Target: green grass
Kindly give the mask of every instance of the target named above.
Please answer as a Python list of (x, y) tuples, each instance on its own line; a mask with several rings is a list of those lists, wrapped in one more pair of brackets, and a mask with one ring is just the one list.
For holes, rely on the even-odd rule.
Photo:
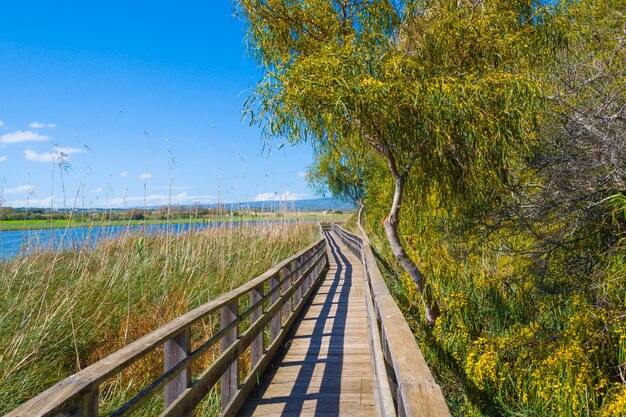
[[(0, 222), (0, 230), (20, 230), (39, 229), (62, 228), (68, 226), (68, 220), (5, 220)], [(69, 225), (75, 227), (76, 222), (69, 222)]]
[[(317, 224), (275, 224), (262, 226), (244, 225), (234, 228), (214, 228), (195, 233), (149, 237), (129, 233), (118, 240), (102, 243), (91, 251), (86, 249), (67, 252), (39, 252), (0, 263), (0, 415), (5, 413), (57, 382), (187, 311), (239, 286), (319, 238)], [(101, 387), (101, 409), (106, 410), (126, 399), (163, 370), (159, 352), (139, 361), (121, 375)], [(219, 319), (211, 318), (194, 328), (196, 334), (210, 335)], [(216, 397), (214, 392), (206, 401), (202, 415), (215, 414)], [(162, 404), (157, 397), (141, 415), (154, 415)]]
[(165, 224), (190, 224), (203, 223), (207, 224), (221, 222), (241, 222), (260, 221), (283, 220), (310, 220), (333, 221), (343, 221), (349, 217), (352, 213), (338, 214), (324, 214), (320, 212), (289, 212), (285, 213), (262, 213), (255, 215), (216, 216), (207, 218), (183, 218), (168, 220), (155, 219), (139, 220), (113, 220), (93, 222), (94, 221), (84, 221), (78, 216), (72, 219), (52, 220), (8, 220), (0, 221), (0, 231), (47, 229), (104, 226), (131, 226)]
[(409, 252), (418, 263), (438, 297), (442, 314), (433, 327), (424, 324), (422, 298), (391, 252), (380, 220), (381, 216), (367, 219), (368, 234), (380, 257), (380, 266), (390, 290), (413, 331), (432, 372), (441, 386), (453, 416), (478, 417), (553, 417), (625, 417), (626, 390), (620, 366), (626, 362), (626, 239), (622, 239), (602, 260), (595, 273), (581, 290), (549, 292), (537, 285), (536, 277), (528, 273), (524, 257), (518, 253), (493, 249), (496, 244), (508, 243), (513, 247), (528, 247), (532, 241), (528, 236), (492, 234), (487, 242), (469, 234), (465, 235), (466, 241), (440, 227), (404, 230)]

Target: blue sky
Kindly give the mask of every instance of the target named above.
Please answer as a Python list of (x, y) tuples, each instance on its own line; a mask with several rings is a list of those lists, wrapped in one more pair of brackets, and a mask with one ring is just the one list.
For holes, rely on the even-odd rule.
[[(242, 25), (234, 16), (230, 0), (180, 1), (105, 1), (20, 1), (4, 2), (0, 16), (0, 175), (4, 205), (57, 207), (118, 207), (143, 206), (145, 185), (149, 205), (167, 203), (170, 181), (174, 203), (215, 202), (219, 198), (224, 202), (277, 198), (286, 195), (298, 198), (313, 197), (302, 175), (313, 157), (309, 145), (278, 147), (280, 140), (273, 141), (270, 152), (264, 151), (259, 129), (241, 121), (242, 104), (262, 74), (246, 53)], [(68, 166), (65, 170), (52, 162), (66, 157)]]

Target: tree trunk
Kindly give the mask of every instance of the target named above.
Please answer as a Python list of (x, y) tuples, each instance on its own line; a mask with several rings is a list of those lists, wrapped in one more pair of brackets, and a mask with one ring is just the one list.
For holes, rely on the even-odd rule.
[[(411, 161), (405, 166), (403, 171), (400, 170), (394, 155), (380, 131), (375, 136), (364, 133), (364, 135), (369, 144), (375, 148), (387, 161), (390, 170), (395, 182), (395, 187), (393, 201), (388, 217), (384, 220), (384, 226), (387, 238), (395, 257), (415, 284), (421, 296), (425, 311), (425, 320), (428, 325), (433, 325), (435, 321), (440, 315), (440, 310), (429, 288), (425, 283), (425, 279), (422, 273), (408, 255), (402, 244), (398, 235), (398, 228), (401, 205), (404, 188), (404, 182), (413, 162)], [(375, 124), (372, 129), (377, 130)]]
[(427, 325), (434, 325), (436, 318), (440, 316), (440, 310), (429, 289), (426, 285), (424, 276), (408, 255), (402, 244), (398, 235), (398, 228), (401, 205), (404, 186), (404, 179), (400, 176), (396, 176), (395, 181), (395, 188), (393, 200), (389, 215), (384, 222), (384, 226), (387, 238), (395, 257), (415, 284), (422, 297), (425, 309), (425, 317)]

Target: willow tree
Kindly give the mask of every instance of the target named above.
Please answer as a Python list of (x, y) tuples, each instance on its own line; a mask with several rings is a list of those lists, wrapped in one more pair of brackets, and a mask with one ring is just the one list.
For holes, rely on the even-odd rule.
[(245, 20), (250, 48), (264, 69), (264, 76), (245, 104), (252, 122), (261, 124), (266, 137), (280, 136), (294, 142), (309, 140), (315, 143), (327, 142), (329, 137), (348, 142), (357, 141), (383, 157), (395, 185), (394, 193), (384, 225), (386, 235), (394, 255), (415, 284), (424, 301), (426, 321), (432, 324), (441, 313), (421, 271), (405, 250), (399, 228), (403, 194), (409, 179), (424, 196), (436, 190), (444, 199), (464, 196), (476, 201), (487, 201), (497, 195), (500, 184), (505, 183), (512, 155), (525, 148), (532, 139), (528, 135), (534, 121), (534, 111), (539, 101), (537, 87), (527, 72), (532, 65), (531, 47), (542, 37), (540, 12), (531, 0), (421, 0), (407, 1), (373, 0), (238, 0), (238, 13)]
[(350, 201), (358, 207), (358, 224), (361, 225), (361, 217), (364, 207), (364, 200), (371, 171), (374, 162), (371, 154), (367, 148), (360, 146), (358, 141), (346, 141), (331, 137), (326, 141), (318, 141), (313, 144), (314, 152), (314, 163), (308, 168), (307, 179), (309, 184), (323, 193), (329, 191), (333, 196)]

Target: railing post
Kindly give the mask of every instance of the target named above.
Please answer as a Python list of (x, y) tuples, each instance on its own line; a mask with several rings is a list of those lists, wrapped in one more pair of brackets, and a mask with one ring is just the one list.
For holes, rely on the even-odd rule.
[[(263, 337), (263, 330), (252, 340), (250, 347), (250, 367), (252, 370), (261, 358), (264, 352)], [(251, 290), (249, 294), (249, 301), (251, 307), (261, 300), (263, 296), (263, 284)], [(263, 305), (260, 305), (252, 311), (250, 315), (250, 327), (263, 315)]]
[(397, 386), (396, 394), (397, 416), (400, 417), (407, 417), (407, 411), (405, 408), (400, 385)]
[[(281, 317), (281, 311), (279, 308), (273, 318), (271, 318), (270, 325), (270, 336), (271, 342), (275, 340), (280, 332), (282, 326)], [(280, 275), (274, 275), (270, 280), (270, 291), (279, 286), (280, 280)], [(280, 298), (280, 289), (271, 294), (270, 301), (271, 305), (275, 304)]]
[[(191, 342), (190, 329), (188, 328), (171, 339), (167, 340), (164, 344), (164, 370), (165, 372), (175, 366), (189, 354), (191, 350)], [(186, 368), (175, 378), (165, 386), (164, 395), (165, 406), (166, 408), (178, 398), (181, 393), (191, 386), (191, 373), (189, 368)]]
[(323, 259), (318, 263), (312, 276), (310, 279), (311, 281), (310, 286), (314, 286), (314, 280), (318, 278), (319, 274), (320, 275), (324, 268), (326, 263), (326, 259), (324, 259), (326, 256), (327, 247), (327, 243), (324, 241), (321, 245), (319, 257), (320, 255)]
[(316, 279), (323, 269), (325, 264), (324, 259), (323, 259), (326, 255), (326, 245), (325, 241), (321, 243), (319, 248), (317, 248), (318, 253), (317, 257), (321, 257), (322, 258), (315, 268), (312, 274), (309, 278), (309, 287), (313, 286)]
[[(303, 294), (307, 292), (310, 288), (312, 286), (313, 280), (317, 275), (317, 271), (320, 265), (318, 262), (318, 265), (314, 267), (310, 274), (307, 276), (303, 282), (303, 287), (302, 292)], [(319, 247), (316, 246), (313, 252), (314, 254), (312, 258), (311, 262), (314, 262), (316, 259), (316, 254), (319, 256), (317, 253), (319, 251)]]
[(99, 392), (98, 388), (96, 387), (80, 399), (80, 403), (75, 407), (60, 414), (56, 417), (97, 417), (99, 412), (98, 408), (98, 404)]
[[(237, 356), (221, 378), (221, 396), (222, 410), (226, 409), (227, 406), (238, 390), (239, 382), (239, 358)], [(220, 320), (222, 329), (226, 327), (238, 318), (238, 301), (236, 297), (233, 301), (221, 308)], [(222, 337), (220, 343), (221, 353), (226, 350), (238, 339), (238, 327), (237, 325)]]
[[(308, 279), (308, 286), (309, 288), (313, 286), (315, 280), (318, 276), (322, 267), (323, 267), (323, 260), (317, 264), (312, 274)], [(326, 255), (323, 252), (319, 252), (317, 257), (322, 257)], [(324, 250), (320, 248), (321, 251), (323, 251)]]
[[(298, 288), (296, 288), (293, 294), (293, 300), (294, 306), (298, 306), (300, 303), (302, 299), (303, 289), (304, 282), (302, 282)], [(293, 264), (293, 269), (291, 270), (296, 270), (301, 264), (301, 262), (297, 259), (293, 261), (292, 266)], [(307, 267), (306, 266), (300, 270), (302, 271), (300, 272), (305, 272)], [(292, 278), (292, 284), (293, 286), (293, 282), (297, 280), (297, 277), (296, 279)], [(307, 263), (308, 265), (308, 260)]]
[[(294, 277), (291, 273), (294, 269), (294, 263), (290, 262), (288, 266), (281, 271), (281, 280), (284, 280), (281, 291), (282, 294), (291, 287)], [(285, 297), (282, 309), (282, 315), (284, 320), (287, 320), (291, 314), (291, 304), (292, 297)], [(289, 278), (285, 279), (286, 276), (289, 276)]]

